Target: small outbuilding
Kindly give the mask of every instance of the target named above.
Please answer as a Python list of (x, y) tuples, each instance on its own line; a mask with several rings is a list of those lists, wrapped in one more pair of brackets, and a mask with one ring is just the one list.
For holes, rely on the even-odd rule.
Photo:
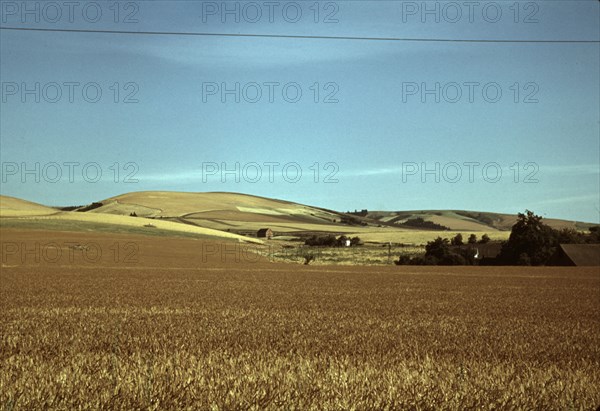
[(451, 247), (455, 252), (459, 250), (461, 251), (468, 250), (469, 252), (474, 258), (478, 265), (497, 265), (498, 263), (497, 258), (501, 251), (502, 247), (502, 242), (490, 242), (488, 243), (466, 244), (459, 246), (453, 246)]
[(553, 265), (568, 266), (600, 266), (600, 244), (560, 244), (555, 253), (551, 261)]
[(273, 237), (273, 231), (269, 228), (262, 228), (257, 231), (257, 237), (260, 238), (272, 239)]

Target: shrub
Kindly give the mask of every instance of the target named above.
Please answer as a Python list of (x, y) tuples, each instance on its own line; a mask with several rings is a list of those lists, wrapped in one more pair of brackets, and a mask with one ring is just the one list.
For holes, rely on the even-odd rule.
[(410, 264), (413, 265), (437, 265), (439, 260), (432, 256), (425, 256), (423, 257), (416, 257), (412, 259), (411, 260)]
[(589, 227), (589, 232), (590, 232), (588, 237), (587, 242), (592, 243), (600, 243), (600, 226), (591, 226), (593, 227)]
[(323, 236), (319, 236), (313, 235), (305, 241), (305, 245), (312, 246), (327, 246), (332, 247), (337, 246), (338, 242), (335, 236), (331, 235)]
[(343, 247), (346, 245), (346, 241), (350, 240), (352, 246), (359, 245), (363, 244), (359, 237), (350, 238), (344, 235), (337, 238), (333, 235), (319, 236), (314, 235), (309, 238), (305, 240), (305, 245), (311, 246), (328, 247)]
[(441, 259), (438, 263), (440, 265), (467, 265), (467, 261), (466, 258), (459, 254), (455, 253), (449, 253)]
[(302, 254), (302, 256), (304, 259), (304, 265), (309, 265), (312, 261), (316, 260), (316, 258), (315, 254), (308, 252), (306, 252)]
[(344, 235), (341, 235), (336, 241), (336, 246), (341, 247), (345, 246), (346, 244), (346, 242), (349, 238)]
[(359, 246), (364, 244), (361, 239), (357, 236), (351, 238), (351, 245), (354, 246)]
[(405, 255), (401, 255), (398, 260), (396, 260), (393, 262), (397, 265), (407, 265), (411, 263), (411, 259), (409, 256)]
[(396, 265), (437, 265), (438, 261), (435, 257), (429, 256), (419, 256), (411, 258), (406, 255), (401, 255), (398, 260), (395, 260), (394, 263)]

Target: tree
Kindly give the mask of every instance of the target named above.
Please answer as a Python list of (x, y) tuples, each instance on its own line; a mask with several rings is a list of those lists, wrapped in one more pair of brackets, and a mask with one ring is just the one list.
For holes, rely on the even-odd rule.
[(600, 226), (593, 226), (588, 228), (590, 233), (588, 237), (588, 242), (591, 243), (600, 243)]
[(534, 214), (532, 211), (526, 210), (526, 213), (519, 213), (517, 221), (513, 226), (508, 241), (504, 243), (498, 258), (506, 264), (517, 264), (522, 265), (526, 264), (537, 265), (542, 265), (546, 264), (554, 252), (557, 244), (557, 238), (556, 231), (542, 222), (542, 217)]
[(458, 233), (451, 241), (451, 245), (456, 246), (460, 246), (464, 244), (463, 241), (463, 237), (461, 233)]
[(484, 244), (488, 243), (490, 241), (490, 237), (486, 234), (483, 234), (479, 242), (479, 243)]
[(450, 246), (449, 239), (445, 238), (437, 237), (435, 240), (428, 242), (425, 248), (426, 250), (425, 257), (433, 257), (440, 260), (447, 256), (450, 252), (449, 244)]
[(471, 234), (468, 239), (468, 244), (475, 244), (477, 241), (477, 236), (475, 234)]
[(581, 233), (576, 230), (572, 228), (563, 228), (557, 232), (557, 244), (580, 244), (585, 242), (585, 238)]

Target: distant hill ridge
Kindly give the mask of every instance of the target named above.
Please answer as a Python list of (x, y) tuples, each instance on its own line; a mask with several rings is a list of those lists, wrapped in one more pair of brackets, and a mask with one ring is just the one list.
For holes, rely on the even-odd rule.
[[(427, 223), (423, 229), (438, 227), (456, 231), (509, 231), (516, 220), (516, 215), (478, 211), (448, 210), (370, 211), (364, 209), (359, 213), (345, 213), (283, 200), (238, 193), (222, 192), (206, 192), (142, 191), (126, 193), (94, 202), (92, 207), (88, 205), (74, 209), (85, 214), (105, 214), (119, 216), (135, 216), (155, 219), (168, 220), (226, 231), (235, 231), (245, 227), (250, 231), (271, 225), (276, 231), (348, 231), (347, 227), (354, 226), (394, 227), (400, 229), (408, 229), (421, 219)], [(0, 196), (0, 217), (11, 217), (41, 215), (48, 215), (60, 212), (58, 209), (7, 196)], [(543, 219), (547, 224), (555, 228), (567, 227), (585, 230), (595, 224), (555, 219)]]

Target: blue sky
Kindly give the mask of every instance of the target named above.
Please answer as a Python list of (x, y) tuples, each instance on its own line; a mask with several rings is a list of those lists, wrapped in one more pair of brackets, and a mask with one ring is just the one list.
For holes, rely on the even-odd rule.
[[(133, 35), (0, 30), (2, 193), (52, 205), (83, 204), (131, 191), (152, 190), (199, 191), (234, 191), (284, 199), (339, 210), (465, 209), (515, 213), (528, 208), (544, 216), (598, 222), (600, 217), (600, 53), (598, 43), (486, 43), (377, 41), (239, 37)], [(275, 2), (271, 23), (266, 2), (226, 2), (233, 14), (222, 14), (224, 2), (176, 1), (119, 2), (119, 14), (110, 3), (77, 2), (74, 10), (49, 8), (40, 2), (23, 3), (0, 1), (2, 27), (377, 37), (468, 39), (600, 40), (600, 1), (483, 2), (470, 13), (464, 2), (427, 2), (429, 14), (423, 14), (424, 2), (378, 1), (310, 2)]]

